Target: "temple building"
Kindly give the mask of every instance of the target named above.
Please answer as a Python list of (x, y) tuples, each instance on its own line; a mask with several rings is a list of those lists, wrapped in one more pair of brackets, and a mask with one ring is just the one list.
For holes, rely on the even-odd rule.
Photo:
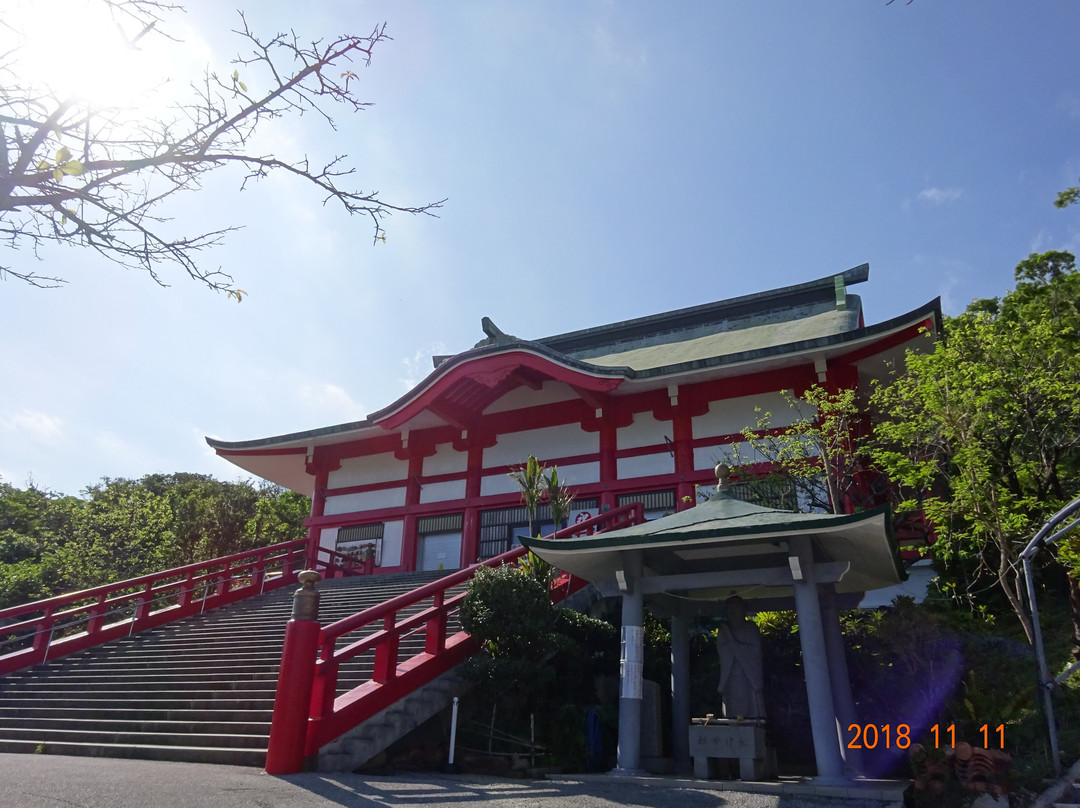
[[(867, 389), (872, 379), (883, 379), (908, 348), (927, 348), (942, 323), (939, 299), (878, 324), (865, 325), (860, 298), (848, 289), (870, 278), (867, 264), (815, 281), (537, 339), (523, 339), (503, 332), (486, 317), (481, 323), (486, 338), (459, 354), (434, 357), (434, 371), (407, 394), (363, 420), (278, 436), (233, 442), (207, 438), (211, 448), (244, 470), (312, 497), (308, 542), (343, 553), (373, 547), (376, 572), (453, 569), (502, 553), (518, 543), (529, 522), (517, 484), (507, 474), (534, 454), (577, 492), (570, 521), (638, 500), (652, 516), (681, 511), (697, 503), (696, 485), (714, 485), (714, 467), (758, 420), (757, 408), (772, 412), (774, 428), (786, 425), (794, 415), (782, 391), (800, 392), (817, 383), (832, 390)], [(538, 520), (545, 535), (552, 527), (543, 508)]]

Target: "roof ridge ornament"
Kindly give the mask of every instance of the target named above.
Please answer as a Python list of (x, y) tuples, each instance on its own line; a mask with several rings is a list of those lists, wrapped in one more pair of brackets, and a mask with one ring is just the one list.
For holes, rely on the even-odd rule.
[(489, 317), (483, 316), (481, 322), (481, 326), (487, 338), (477, 343), (474, 347), (520, 341), (518, 337), (504, 332), (495, 325)]

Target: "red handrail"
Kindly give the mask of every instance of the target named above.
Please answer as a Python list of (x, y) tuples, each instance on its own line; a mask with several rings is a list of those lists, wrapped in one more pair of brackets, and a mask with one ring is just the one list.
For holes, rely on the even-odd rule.
[[(519, 547), (319, 629), (315, 621), (290, 621), (298, 641), (292, 645), (287, 631), (266, 767), (270, 774), (290, 774), (302, 770), (304, 757), (316, 755), (321, 747), (464, 660), (478, 649), (478, 642), (462, 630), (447, 636), (448, 619), (459, 607), (465, 593), (446, 597), (449, 590), (470, 580), (479, 568), (498, 566), (522, 558), (528, 549)], [(632, 503), (555, 532), (547, 538), (570, 538), (644, 522), (643, 504)], [(338, 670), (345, 661), (374, 650), (375, 664), (373, 679), (340, 696), (336, 696)], [(399, 659), (399, 643), (403, 637), (424, 631), (424, 650), (404, 660)], [(552, 598), (558, 602), (587, 583), (565, 575), (552, 586)], [(368, 626), (373, 631), (339, 649), (337, 641)], [(297, 703), (310, 705), (306, 719), (295, 711)]]
[(360, 573), (362, 568), (353, 564), (336, 566), (335, 552), (320, 548), (320, 555), (328, 555), (328, 560), (305, 558), (305, 538), (234, 554), (0, 610), (0, 637), (8, 638), (0, 640), (0, 675), (65, 655), (295, 582), (298, 571), (308, 564), (326, 570), (327, 575)]

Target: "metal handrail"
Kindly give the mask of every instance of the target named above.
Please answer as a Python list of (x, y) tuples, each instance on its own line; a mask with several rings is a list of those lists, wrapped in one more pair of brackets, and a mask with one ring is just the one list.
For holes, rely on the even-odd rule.
[[(0, 675), (48, 660), (52, 649), (62, 640), (65, 649), (62, 655), (87, 648), (118, 638), (125, 622), (129, 622), (128, 634), (169, 621), (168, 614), (173, 608), (155, 608), (162, 600), (176, 598), (179, 610), (176, 619), (205, 611), (208, 604), (216, 606), (265, 592), (269, 581), (274, 589), (306, 565), (336, 569), (331, 562), (306, 558), (307, 539), (298, 539), (190, 564), (0, 610), (0, 633), (13, 636), (0, 642), (1, 649), (21, 646), (0, 655)], [(118, 614), (133, 610), (130, 620), (108, 621)], [(234, 586), (237, 581), (255, 582), (258, 577), (260, 586)], [(82, 624), (89, 624), (84, 631), (71, 631)], [(65, 634), (59, 640), (53, 640), (58, 631)], [(350, 573), (358, 571), (348, 567), (344, 572)]]
[[(1057, 731), (1052, 700), (1052, 690), (1065, 679), (1051, 677), (1047, 663), (1038, 611), (1034, 579), (1030, 563), (1041, 548), (1054, 543), (1080, 525), (1080, 497), (1077, 497), (1048, 520), (1032, 539), (1020, 556), (1022, 563), (1029, 603), (1032, 615), (1032, 633), (1038, 669), (1038, 679), (1043, 698), (1043, 704), (1050, 744), (1050, 750), (1055, 776), (1061, 776), (1061, 765)], [(1070, 674), (1076, 668), (1075, 664), (1065, 674)], [(1058, 529), (1060, 525), (1070, 519), (1064, 528)]]
[[(97, 618), (104, 619), (111, 615), (130, 610), (132, 605), (127, 605), (97, 613), (88, 614), (80, 618), (61, 623), (54, 623), (51, 627), (4, 640), (0, 640), (0, 648), (43, 634), (65, 629)], [(150, 605), (158, 601), (173, 598), (177, 598), (188, 592), (194, 593), (199, 586), (192, 586), (189, 590), (182, 587), (183, 582), (175, 582), (182, 585), (180, 589), (173, 593), (164, 593), (135, 605)], [(201, 611), (205, 611), (205, 604), (213, 587), (209, 584), (220, 573), (211, 573), (192, 580), (193, 582), (206, 583), (202, 588), (203, 594), (200, 599), (203, 605)], [(18, 630), (21, 625), (37, 624), (41, 619), (0, 626), (0, 631)], [(231, 576), (218, 582), (223, 583), (249, 579), (253, 576), (249, 575)], [(142, 596), (139, 592), (110, 599), (114, 601), (138, 599)], [(92, 609), (95, 603), (60, 613), (67, 614)], [(135, 619), (134, 613), (131, 620), (133, 626)], [(118, 621), (114, 626), (124, 621)]]
[[(102, 593), (123, 588), (132, 588), (141, 584), (175, 576), (195, 570), (222, 564), (250, 556), (269, 553), (270, 551), (303, 547), (307, 542), (301, 539), (246, 551), (201, 562), (194, 562), (190, 564), (156, 573), (150, 573), (130, 579), (101, 585), (88, 589), (59, 595), (33, 602), (0, 610), (0, 620), (12, 615), (24, 612), (41, 610), (53, 605), (60, 605), (86, 599)], [(212, 576), (217, 573), (207, 573)]]

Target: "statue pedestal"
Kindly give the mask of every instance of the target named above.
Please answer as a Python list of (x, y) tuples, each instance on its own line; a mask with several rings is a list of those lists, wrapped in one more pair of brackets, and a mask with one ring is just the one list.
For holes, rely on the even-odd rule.
[(697, 719), (689, 728), (690, 753), (693, 759), (694, 776), (699, 779), (709, 779), (709, 759), (714, 758), (739, 759), (739, 779), (744, 780), (762, 780), (770, 774), (769, 757), (765, 742), (765, 729), (763, 720), (711, 719)]

